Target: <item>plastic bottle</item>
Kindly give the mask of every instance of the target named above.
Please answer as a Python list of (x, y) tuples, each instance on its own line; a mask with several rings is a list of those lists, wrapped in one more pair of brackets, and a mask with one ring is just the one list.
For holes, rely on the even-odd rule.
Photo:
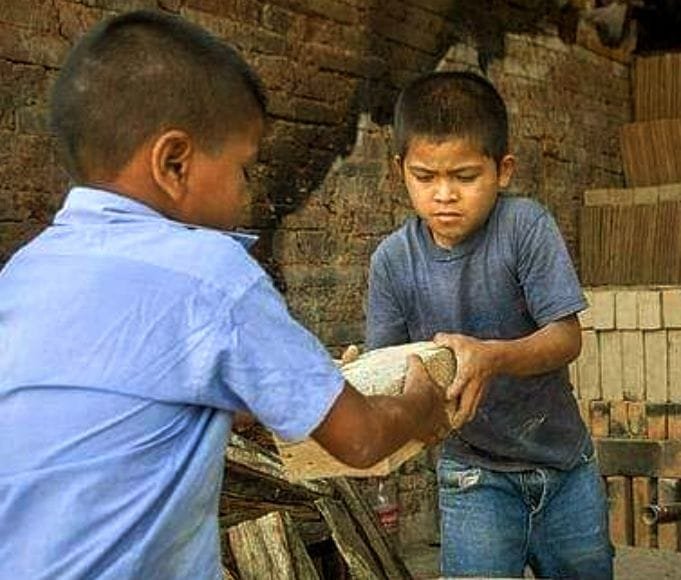
[(396, 481), (388, 478), (379, 478), (374, 505), (374, 510), (382, 527), (397, 547), (399, 534), (399, 507)]

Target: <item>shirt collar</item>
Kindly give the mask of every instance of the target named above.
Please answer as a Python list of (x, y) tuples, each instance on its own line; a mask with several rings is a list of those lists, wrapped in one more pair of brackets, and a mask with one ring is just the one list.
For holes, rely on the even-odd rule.
[(136, 200), (107, 190), (84, 187), (74, 187), (69, 192), (62, 207), (55, 216), (53, 223), (58, 226), (65, 225), (107, 224), (141, 222), (163, 222), (187, 229), (191, 229), (213, 231), (230, 237), (248, 249), (257, 241), (258, 236), (254, 234), (235, 231), (223, 231), (195, 225), (174, 221), (148, 206)]
[(472, 253), (480, 244), (486, 234), (486, 228), (488, 221), (462, 241), (449, 248), (442, 247), (436, 244), (425, 220), (419, 217), (419, 229), (420, 235), (424, 238), (428, 254), (434, 261), (449, 261), (459, 259)]

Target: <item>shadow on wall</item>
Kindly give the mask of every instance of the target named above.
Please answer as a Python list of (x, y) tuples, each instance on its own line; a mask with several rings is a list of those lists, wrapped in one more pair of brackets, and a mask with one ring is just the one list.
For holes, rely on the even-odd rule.
[[(491, 61), (505, 56), (504, 38), (507, 33), (538, 35), (547, 23), (556, 24), (564, 41), (573, 43), (578, 20), (577, 11), (563, 1), (519, 0), (512, 4), (501, 0), (431, 0), (420, 2), (370, 0), (365, 6), (358, 7), (354, 22), (349, 22), (355, 33), (349, 37), (351, 50), (347, 46), (327, 46), (319, 61), (319, 53), (297, 54), (296, 65), (310, 72), (301, 75), (301, 85), (307, 84), (312, 100), (297, 100), (295, 96), (283, 104), (274, 89), (271, 106), (272, 134), (264, 146), (257, 174), (259, 186), (250, 225), (260, 230), (261, 238), (255, 253), (282, 291), (286, 290), (279, 266), (272, 257), (273, 236), (285, 216), (304, 206), (311, 194), (321, 186), (334, 161), (349, 154), (357, 137), (359, 115), (365, 113), (380, 126), (391, 123), (393, 105), (399, 90), (418, 75), (434, 70), (452, 44), (464, 42), (477, 49), (480, 69), (484, 72)], [(263, 75), (266, 86), (272, 81), (267, 75)]]

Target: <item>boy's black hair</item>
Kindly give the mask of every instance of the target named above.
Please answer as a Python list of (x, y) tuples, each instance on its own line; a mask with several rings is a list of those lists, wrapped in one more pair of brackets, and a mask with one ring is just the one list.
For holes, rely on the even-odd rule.
[(184, 130), (197, 140), (200, 147), (212, 151), (219, 150), (230, 132), (242, 129), (251, 121), (265, 114), (266, 100), (260, 81), (236, 50), (205, 30), (178, 17), (158, 12), (141, 10), (114, 17), (98, 24), (81, 39), (69, 55), (54, 86), (51, 97), (51, 128), (57, 139), (63, 163), (73, 179), (81, 183), (95, 177), (114, 178), (144, 142), (168, 129)]
[(454, 138), (469, 139), (482, 149), (483, 153), (499, 163), (508, 152), (508, 119), (505, 103), (491, 83), (479, 75), (469, 72), (434, 72), (418, 78), (403, 90), (396, 103), (394, 115), (394, 136), (398, 154), (404, 159), (411, 141), (415, 137), (424, 137), (439, 140)]

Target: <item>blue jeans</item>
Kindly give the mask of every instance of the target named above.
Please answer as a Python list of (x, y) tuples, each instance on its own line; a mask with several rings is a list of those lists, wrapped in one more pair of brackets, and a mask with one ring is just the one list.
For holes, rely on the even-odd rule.
[(441, 521), (441, 572), (445, 576), (522, 577), (527, 564), (538, 578), (611, 579), (613, 550), (609, 539), (607, 501), (594, 457), (582, 456), (580, 463), (569, 472), (546, 468), (509, 473), (468, 466), (449, 459), (441, 459), (438, 468)]

